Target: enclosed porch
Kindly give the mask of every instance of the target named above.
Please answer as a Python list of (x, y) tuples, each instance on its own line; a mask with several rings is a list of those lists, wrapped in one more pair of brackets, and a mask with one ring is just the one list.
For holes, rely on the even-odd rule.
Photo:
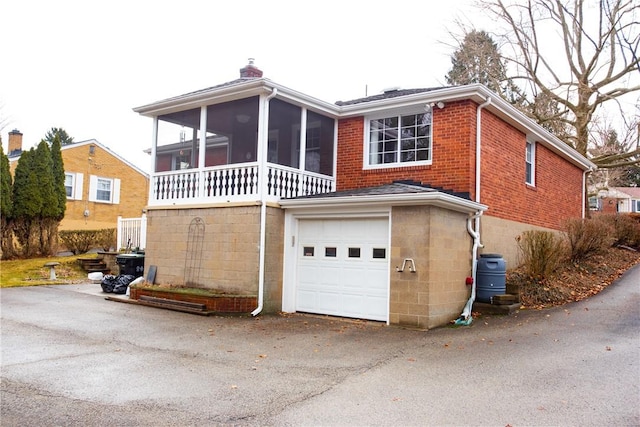
[(203, 205), (225, 202), (249, 202), (256, 201), (275, 202), (283, 198), (325, 193), (335, 191), (335, 161), (337, 125), (335, 118), (312, 110), (294, 100), (277, 98), (278, 89), (272, 88), (270, 92), (263, 88), (257, 95), (231, 100), (211, 100), (205, 105), (188, 108), (172, 107), (175, 111), (154, 115), (154, 142), (150, 153), (153, 160), (149, 198), (149, 206)]

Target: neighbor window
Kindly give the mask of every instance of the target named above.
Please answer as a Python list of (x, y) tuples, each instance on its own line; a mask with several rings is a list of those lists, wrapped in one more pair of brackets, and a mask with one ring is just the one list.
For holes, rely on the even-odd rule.
[(368, 141), (367, 145), (368, 159), (368, 167), (380, 167), (422, 164), (428, 164), (432, 161), (431, 142), (432, 112), (422, 112), (417, 114), (406, 114), (390, 115), (379, 118), (373, 118), (368, 121)]
[(115, 179), (99, 177), (91, 175), (90, 178), (90, 192), (89, 201), (118, 204), (119, 203), (120, 181), (119, 179)]
[(525, 161), (526, 173), (526, 183), (533, 186), (535, 183), (534, 176), (535, 178), (535, 146), (533, 142), (527, 141), (526, 144), (526, 157)]
[(632, 212), (640, 212), (640, 200), (632, 200), (631, 203), (632, 208)]
[(72, 174), (65, 174), (65, 189), (67, 198), (72, 198), (74, 193), (73, 191), (74, 185), (74, 175)]
[(82, 199), (83, 173), (69, 173), (65, 172), (65, 188), (67, 199), (80, 200)]

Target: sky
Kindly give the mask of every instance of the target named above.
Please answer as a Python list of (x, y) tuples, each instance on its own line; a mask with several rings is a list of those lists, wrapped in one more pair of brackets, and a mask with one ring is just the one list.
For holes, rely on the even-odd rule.
[(492, 30), (496, 25), (471, 5), (475, 0), (450, 0), (443, 2), (420, 0), (321, 0), (313, 2), (289, 0), (5, 0), (0, 5), (0, 124), (0, 132), (6, 153), (9, 131), (16, 129), (23, 133), (23, 150), (35, 146), (52, 127), (63, 128), (76, 142), (95, 139), (146, 172), (150, 169), (150, 159), (143, 151), (151, 146), (152, 119), (138, 115), (132, 108), (236, 79), (251, 57), (267, 78), (279, 84), (328, 102), (347, 100), (378, 93), (389, 87), (411, 88), (441, 86), (451, 66), (450, 57), (458, 43), (450, 34), (461, 33), (458, 21), (478, 29)]
[(94, 138), (145, 171), (149, 170), (149, 157), (142, 151), (151, 146), (152, 120), (131, 111), (135, 107), (239, 78), (239, 69), (252, 57), (267, 79), (327, 102), (351, 99), (374, 94), (390, 87), (414, 88), (442, 85), (450, 66), (451, 45), (450, 29), (455, 30), (455, 20), (470, 13), (471, 0), (450, 0), (446, 2), (327, 0), (313, 2), (270, 0), (92, 1), (7, 0), (1, 4), (0, 119), (4, 119), (4, 128), (0, 131), (6, 154), (9, 131), (17, 128), (23, 135), (23, 150), (35, 146), (52, 127), (63, 128), (77, 142)]

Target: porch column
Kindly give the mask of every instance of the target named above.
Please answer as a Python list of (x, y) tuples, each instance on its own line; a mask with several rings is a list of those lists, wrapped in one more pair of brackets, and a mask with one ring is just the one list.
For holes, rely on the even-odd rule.
[(301, 110), (301, 115), (300, 146), (299, 170), (302, 174), (306, 169), (306, 139), (307, 117), (307, 109), (303, 107)]
[(154, 178), (156, 170), (156, 163), (158, 132), (158, 122), (159, 124), (158, 116), (153, 116), (152, 133), (151, 158), (149, 190), (148, 199), (148, 203), (152, 203), (154, 200), (154, 194), (155, 180)]
[(200, 115), (200, 131), (199, 142), (198, 165), (198, 197), (205, 197), (205, 179), (203, 170), (205, 166), (206, 148), (207, 126), (207, 107), (202, 105)]

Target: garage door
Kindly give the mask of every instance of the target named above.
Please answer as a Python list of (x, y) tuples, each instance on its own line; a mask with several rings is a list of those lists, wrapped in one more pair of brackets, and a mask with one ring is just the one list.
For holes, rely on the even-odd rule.
[(388, 286), (389, 281), (388, 262), (388, 218), (365, 218), (361, 219), (339, 219), (299, 220), (299, 234), (297, 252), (296, 311), (386, 321), (388, 316)]

